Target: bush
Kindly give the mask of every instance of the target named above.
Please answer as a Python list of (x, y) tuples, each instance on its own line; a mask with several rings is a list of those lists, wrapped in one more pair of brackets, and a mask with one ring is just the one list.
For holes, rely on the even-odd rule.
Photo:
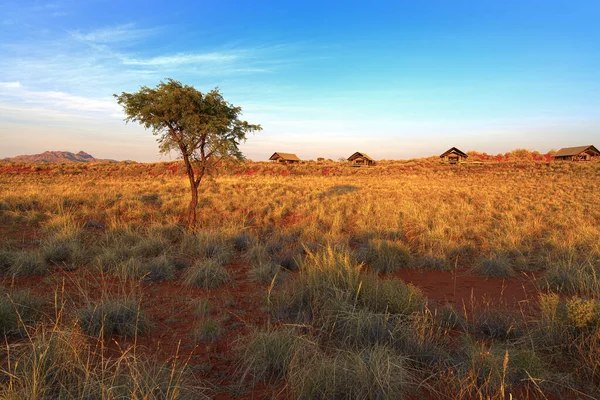
[(230, 276), (226, 269), (221, 264), (218, 260), (212, 259), (204, 259), (198, 261), (184, 272), (183, 279), (183, 283), (190, 286), (199, 286), (208, 289), (218, 287), (231, 280)]
[(111, 299), (105, 299), (96, 304), (91, 304), (86, 307), (79, 310), (76, 314), (79, 324), (85, 333), (92, 336), (111, 335), (115, 335), (131, 337), (148, 332), (151, 324), (145, 313), (140, 307), (139, 303), (133, 299), (125, 298), (115, 298)]

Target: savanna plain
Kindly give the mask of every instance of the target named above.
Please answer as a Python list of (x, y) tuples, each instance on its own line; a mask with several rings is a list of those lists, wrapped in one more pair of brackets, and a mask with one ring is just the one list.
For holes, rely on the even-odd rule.
[(592, 399), (600, 394), (600, 164), (545, 161), (488, 162), (454, 165), (427, 160), (383, 161), (372, 167), (354, 168), (342, 162), (313, 162), (288, 166), (265, 163), (248, 163), (224, 167), (201, 184), (197, 229), (187, 230), (184, 222), (190, 197), (185, 172), (181, 163), (0, 164), (0, 397), (4, 399), (185, 399), (209, 398), (394, 399)]

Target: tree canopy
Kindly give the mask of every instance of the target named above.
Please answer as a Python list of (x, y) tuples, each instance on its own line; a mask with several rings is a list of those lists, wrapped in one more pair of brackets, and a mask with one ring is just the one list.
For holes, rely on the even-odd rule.
[(247, 139), (247, 133), (262, 130), (261, 126), (240, 120), (241, 108), (228, 103), (221, 94), (218, 87), (204, 94), (193, 87), (168, 78), (153, 88), (142, 86), (139, 91), (132, 93), (122, 93), (114, 96), (123, 108), (126, 115), (125, 122), (137, 122), (157, 136), (160, 151), (164, 153), (177, 152), (184, 162), (189, 180), (192, 194), (188, 216), (188, 227), (193, 228), (196, 221), (196, 207), (198, 203), (198, 188), (203, 177), (219, 162), (226, 159), (244, 159), (238, 145)]

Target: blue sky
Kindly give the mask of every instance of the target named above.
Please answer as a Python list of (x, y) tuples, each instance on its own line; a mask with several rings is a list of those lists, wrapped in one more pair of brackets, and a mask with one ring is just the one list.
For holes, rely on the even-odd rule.
[(169, 156), (161, 156), (152, 133), (123, 120), (123, 114), (111, 94), (138, 90), (141, 85), (154, 86), (165, 78), (173, 78), (204, 92), (218, 86), (227, 100), (242, 107), (246, 121), (263, 125), (263, 132), (250, 136), (242, 148), (249, 159), (265, 160), (275, 151), (294, 152), (304, 159), (323, 157), (336, 159), (361, 150), (378, 159), (400, 159), (433, 155), (453, 146), (495, 154), (523, 147), (543, 152), (565, 146), (600, 143), (600, 1), (445, 0), (357, 2), (208, 1), (189, 2), (131, 1), (0, 1), (0, 158), (49, 150), (87, 151), (97, 157), (145, 161), (168, 160)]

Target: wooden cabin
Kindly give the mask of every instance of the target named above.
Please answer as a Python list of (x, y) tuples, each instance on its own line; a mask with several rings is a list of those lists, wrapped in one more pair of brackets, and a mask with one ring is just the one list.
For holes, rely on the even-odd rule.
[(468, 155), (457, 148), (453, 147), (448, 150), (439, 156), (444, 161), (448, 162), (451, 164), (456, 164), (460, 162), (464, 161), (467, 159)]
[(351, 162), (353, 166), (368, 166), (375, 165), (375, 160), (374, 160), (369, 156), (366, 153), (356, 152), (346, 159)]
[(583, 146), (564, 148), (560, 149), (557, 153), (554, 154), (554, 159), (557, 160), (580, 161), (590, 161), (600, 158), (600, 152), (592, 145), (586, 145), (588, 146)]
[(284, 164), (298, 163), (301, 161), (296, 154), (289, 153), (275, 152), (269, 159), (269, 160), (274, 161), (278, 163), (286, 163)]

